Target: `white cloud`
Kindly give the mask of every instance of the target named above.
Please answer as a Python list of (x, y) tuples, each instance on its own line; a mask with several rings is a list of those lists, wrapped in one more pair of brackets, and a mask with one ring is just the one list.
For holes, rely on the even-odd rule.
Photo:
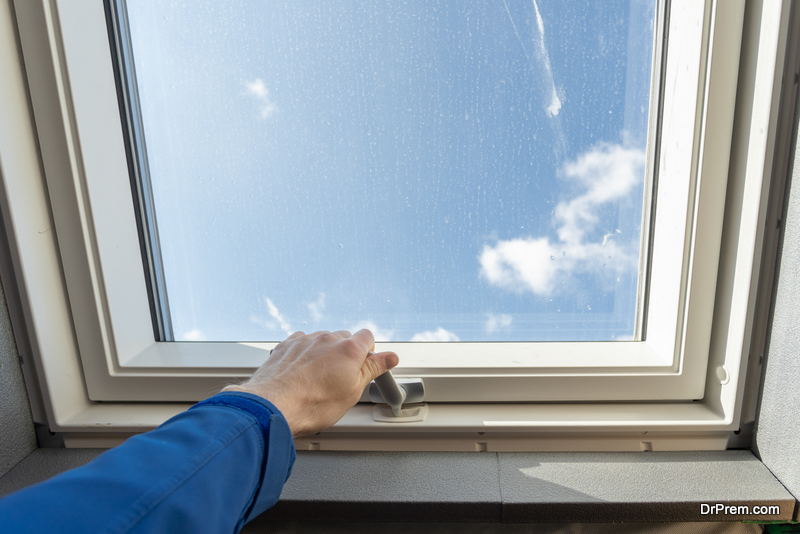
[(320, 292), (317, 300), (306, 305), (308, 308), (314, 321), (319, 321), (324, 318), (324, 314), (326, 303), (326, 296), (324, 292)]
[(290, 335), (293, 333), (291, 326), (288, 321), (284, 318), (272, 301), (268, 298), (265, 298), (268, 309), (268, 312), (271, 317), (276, 320), (280, 328), (285, 334)]
[(204, 341), (207, 339), (205, 335), (201, 330), (197, 328), (193, 328), (193, 329), (189, 331), (184, 333), (180, 338), (180, 340), (185, 341)]
[(645, 158), (643, 150), (625, 148), (620, 145), (605, 144), (595, 147), (572, 162), (567, 162), (562, 169), (565, 178), (577, 181), (587, 188), (585, 193), (569, 201), (559, 203), (554, 210), (554, 222), (557, 227), (558, 240), (552, 243), (548, 237), (523, 237), (499, 241), (494, 245), (485, 245), (480, 256), (481, 274), (491, 285), (518, 292), (530, 292), (544, 297), (553, 293), (558, 280), (580, 271), (602, 271), (608, 262), (613, 263), (607, 273), (635, 267), (638, 256), (638, 236), (628, 236), (628, 243), (618, 244), (617, 236), (621, 234), (618, 229), (606, 234), (596, 242), (588, 242), (587, 238), (599, 223), (598, 211), (601, 206), (625, 197), (643, 177)]
[(557, 264), (548, 259), (559, 253), (547, 238), (519, 238), (499, 241), (495, 246), (485, 245), (480, 257), (481, 273), (491, 284), (505, 289), (521, 291), (527, 290), (540, 295), (549, 294), (552, 290), (553, 281), (558, 269)]
[(496, 315), (489, 313), (485, 326), (485, 331), (490, 334), (495, 332), (509, 328), (513, 320), (511, 315), (505, 314)]
[(563, 170), (565, 177), (578, 181), (587, 188), (587, 192), (571, 201), (559, 203), (555, 211), (555, 217), (560, 226), (558, 230), (559, 237), (563, 242), (572, 243), (579, 242), (584, 234), (592, 230), (597, 222), (596, 208), (603, 204), (625, 197), (636, 184), (643, 178), (645, 154), (642, 150), (624, 148), (620, 145), (601, 145), (580, 156), (576, 161), (565, 164)]
[(459, 341), (460, 339), (457, 335), (439, 326), (436, 331), (426, 331), (414, 334), (411, 341)]
[(371, 331), (376, 342), (381, 342), (392, 341), (394, 334), (394, 330), (390, 329), (383, 329), (370, 320), (364, 320), (359, 322), (349, 330), (354, 333), (362, 329), (367, 329)]
[(248, 91), (252, 96), (258, 100), (260, 106), (259, 115), (262, 119), (268, 119), (278, 110), (277, 106), (271, 99), (269, 90), (266, 86), (262, 79), (259, 78), (251, 82), (245, 82)]
[(259, 78), (252, 82), (245, 82), (246, 86), (251, 94), (259, 98), (264, 98), (269, 96), (269, 91), (266, 87), (263, 81)]

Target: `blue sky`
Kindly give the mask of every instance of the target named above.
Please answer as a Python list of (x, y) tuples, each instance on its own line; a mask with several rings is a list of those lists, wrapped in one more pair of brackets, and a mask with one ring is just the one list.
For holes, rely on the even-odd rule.
[(655, 0), (599, 2), (505, 1), (475, 4), (411, 0), (400, 5), (341, 2), (172, 2), (132, 1), (128, 6), (146, 141), (174, 332), (177, 340), (281, 340), (291, 331), (370, 328), (383, 340), (630, 340), (634, 328)]

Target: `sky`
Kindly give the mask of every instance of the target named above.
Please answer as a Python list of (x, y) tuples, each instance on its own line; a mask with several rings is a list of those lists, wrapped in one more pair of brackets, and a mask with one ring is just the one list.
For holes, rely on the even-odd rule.
[(378, 341), (575, 341), (632, 339), (635, 324), (656, 0), (440, 2), (425, 0), (398, 3), (229, 1), (224, 3), (138, 0), (127, 5), (147, 153), (173, 329), (177, 341), (279, 341), (292, 332), (370, 328)]

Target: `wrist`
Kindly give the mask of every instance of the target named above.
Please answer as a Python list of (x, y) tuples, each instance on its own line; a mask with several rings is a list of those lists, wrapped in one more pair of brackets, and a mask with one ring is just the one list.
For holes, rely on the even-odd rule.
[(268, 397), (260, 392), (248, 387), (246, 383), (241, 385), (232, 385), (224, 387), (220, 392), (241, 392), (256, 395), (266, 400), (275, 406), (280, 412), (289, 426), (293, 437), (298, 437), (310, 433), (302, 423), (302, 417), (292, 411), (293, 403), (287, 402), (279, 395), (270, 395)]

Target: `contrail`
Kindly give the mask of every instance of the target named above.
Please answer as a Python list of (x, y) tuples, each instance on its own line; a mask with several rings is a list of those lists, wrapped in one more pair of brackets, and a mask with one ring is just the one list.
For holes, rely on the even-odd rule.
[(538, 29), (539, 31), (539, 45), (541, 58), (543, 62), (546, 75), (546, 81), (550, 90), (550, 102), (546, 109), (548, 116), (552, 117), (557, 116), (561, 107), (561, 102), (557, 94), (553, 76), (551, 64), (545, 43), (545, 36), (543, 20), (540, 13), (536, 0), (533, 0), (533, 5), (535, 10)]
[[(544, 23), (537, 2), (533, 0), (533, 5), (536, 17), (536, 23), (540, 39), (534, 41), (536, 48), (536, 56), (540, 63), (542, 72), (541, 79), (543, 86), (544, 111), (551, 120), (555, 146), (554, 151), (558, 157), (562, 157), (566, 151), (566, 140), (558, 117), (562, 104), (555, 85), (549, 54), (546, 49)], [(504, 6), (516, 36), (532, 69), (533, 61), (527, 49), (510, 12), (507, 2), (503, 0)]]
[[(529, 63), (531, 63), (531, 59), (527, 51), (519, 33), (511, 15), (510, 11), (506, 2), (506, 0), (503, 0), (504, 5), (510, 21), (515, 33)], [(541, 18), (540, 20), (540, 29), (541, 27)], [(538, 9), (537, 14), (538, 16)]]

